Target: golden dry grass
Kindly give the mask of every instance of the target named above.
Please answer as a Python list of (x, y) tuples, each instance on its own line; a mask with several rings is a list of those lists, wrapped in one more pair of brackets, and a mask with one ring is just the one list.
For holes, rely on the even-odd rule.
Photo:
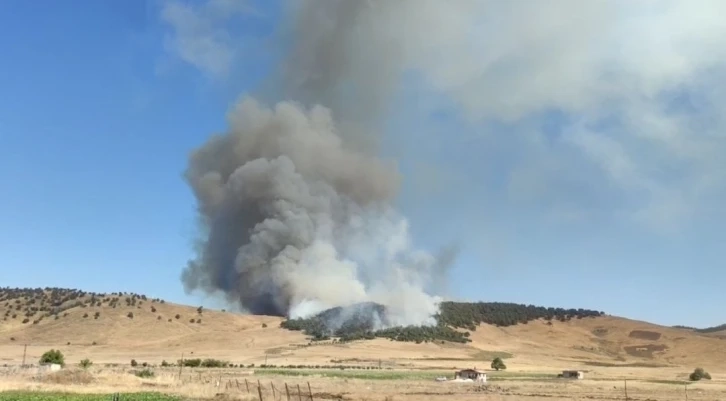
[[(66, 317), (46, 318), (36, 324), (21, 324), (18, 318), (0, 322), (0, 365), (18, 365), (23, 361), (24, 344), (28, 344), (26, 357), (27, 363), (37, 363), (41, 354), (51, 348), (61, 349), (70, 367), (87, 357), (93, 361), (93, 380), (87, 383), (64, 383), (61, 378), (40, 381), (24, 374), (5, 375), (0, 382), (0, 389), (20, 388), (67, 389), (84, 392), (157, 390), (194, 397), (214, 397), (220, 389), (187, 377), (181, 382), (173, 370), (157, 368), (155, 379), (141, 379), (123, 371), (132, 359), (158, 366), (163, 360), (174, 362), (181, 357), (216, 358), (237, 364), (312, 365), (332, 365), (333, 361), (347, 365), (381, 366), (402, 371), (430, 372), (443, 371), (451, 375), (455, 369), (467, 367), (487, 368), (493, 356), (504, 355), (510, 377), (492, 383), (486, 399), (514, 399), (525, 396), (535, 399), (540, 396), (568, 399), (589, 396), (610, 399), (622, 389), (621, 379), (633, 380), (631, 391), (645, 399), (672, 399), (683, 397), (683, 389), (672, 383), (685, 379), (695, 367), (703, 367), (715, 377), (711, 382), (696, 384), (690, 399), (717, 394), (721, 398), (726, 371), (726, 339), (615, 317), (605, 317), (548, 323), (541, 321), (505, 328), (483, 325), (471, 334), (471, 344), (419, 344), (395, 342), (383, 339), (350, 343), (309, 346), (304, 335), (279, 328), (280, 317), (244, 316), (228, 312), (204, 310), (200, 316), (194, 307), (146, 302), (142, 305), (76, 307), (68, 310)], [(470, 385), (443, 384), (413, 376), (405, 380), (371, 380), (361, 376), (331, 378), (314, 371), (310, 377), (268, 376), (262, 378), (278, 385), (310, 382), (316, 392), (372, 400), (394, 397), (398, 400), (431, 399), (449, 399), (451, 391), (462, 400), (480, 398), (483, 394)], [(581, 369), (587, 372), (585, 381), (539, 380), (541, 374), (553, 375), (564, 369)], [(261, 376), (237, 369), (222, 372), (228, 380)], [(664, 351), (650, 352), (653, 346), (662, 347)], [(118, 368), (107, 368), (103, 364), (118, 364)], [(129, 312), (135, 313), (133, 320), (126, 317)], [(100, 313), (99, 319), (92, 318), (96, 311)]]

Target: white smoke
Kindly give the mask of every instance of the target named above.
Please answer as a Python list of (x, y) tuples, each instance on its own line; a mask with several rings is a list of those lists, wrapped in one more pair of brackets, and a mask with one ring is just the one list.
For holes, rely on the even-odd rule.
[(385, 304), (395, 324), (428, 324), (438, 309), (439, 299), (426, 293), (436, 270), (442, 268), (435, 257), (413, 247), (406, 220), (394, 211), (392, 205), (399, 179), (394, 165), (353, 148), (341, 138), (329, 110), (320, 106), (306, 108), (299, 104), (282, 101), (270, 109), (247, 96), (235, 106), (229, 116), (230, 127), (226, 134), (215, 137), (192, 154), (186, 177), (196, 196), (208, 236), (202, 238), (200, 252), (182, 274), (187, 290), (201, 289), (210, 292), (222, 291), (228, 299), (253, 313), (305, 317), (331, 307), (344, 307), (366, 302)]

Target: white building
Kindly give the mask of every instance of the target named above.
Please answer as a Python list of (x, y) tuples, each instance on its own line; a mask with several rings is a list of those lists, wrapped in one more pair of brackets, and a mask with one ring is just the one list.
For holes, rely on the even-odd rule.
[(455, 379), (464, 380), (471, 380), (477, 382), (481, 382), (485, 383), (487, 381), (487, 377), (486, 373), (473, 369), (465, 369), (455, 373)]

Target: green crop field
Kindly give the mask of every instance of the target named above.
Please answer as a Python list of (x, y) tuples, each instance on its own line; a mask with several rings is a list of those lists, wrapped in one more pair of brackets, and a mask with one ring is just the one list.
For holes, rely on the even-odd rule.
[[(112, 394), (79, 394), (63, 393), (41, 392), (0, 392), (0, 401), (110, 401), (114, 398)], [(130, 393), (128, 394), (119, 394), (118, 401), (181, 401), (181, 398), (155, 393)]]

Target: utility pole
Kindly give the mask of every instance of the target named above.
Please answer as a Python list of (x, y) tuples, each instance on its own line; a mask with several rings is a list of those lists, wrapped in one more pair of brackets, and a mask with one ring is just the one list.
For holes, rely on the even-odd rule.
[(182, 369), (184, 364), (184, 355), (183, 351), (181, 355), (181, 359), (179, 362), (179, 380), (181, 380), (182, 373)]
[(26, 358), (27, 348), (27, 344), (24, 345), (24, 349), (23, 358), (22, 367), (25, 367), (26, 365)]

